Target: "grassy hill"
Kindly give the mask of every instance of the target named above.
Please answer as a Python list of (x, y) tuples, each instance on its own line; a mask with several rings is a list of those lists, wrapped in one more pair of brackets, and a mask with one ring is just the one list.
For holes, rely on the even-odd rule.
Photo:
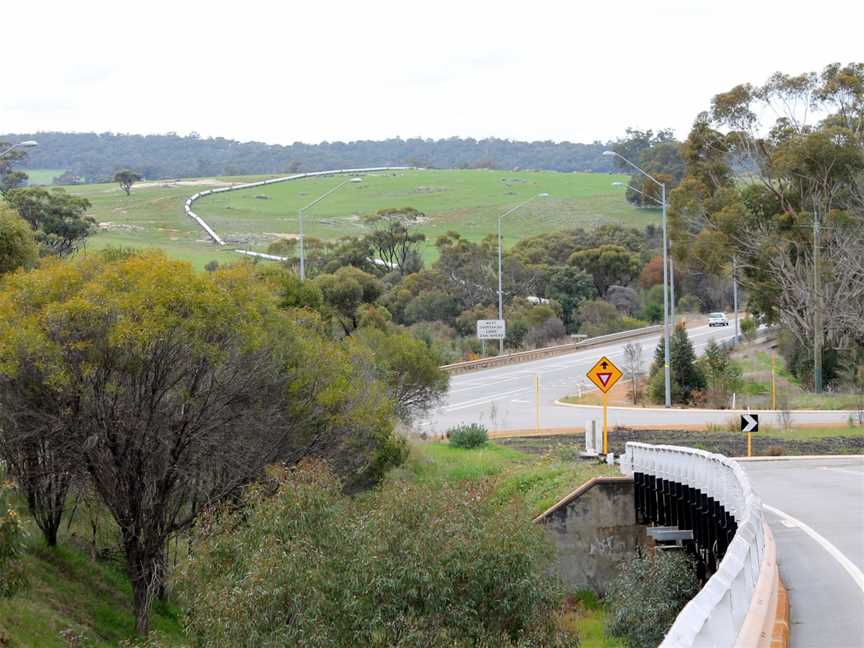
[[(514, 172), (479, 170), (429, 170), (365, 175), (363, 183), (349, 184), (309, 211), (305, 219), (306, 235), (327, 239), (363, 234), (362, 216), (382, 208), (412, 206), (424, 212), (428, 219), (417, 227), (428, 236), (423, 255), (430, 261), (434, 256), (434, 238), (452, 229), (475, 241), (495, 231), (498, 214), (540, 192), (550, 193), (505, 219), (504, 236), (507, 247), (526, 236), (566, 228), (611, 223), (640, 227), (659, 221), (659, 210), (638, 210), (624, 201), (622, 188), (611, 186), (614, 181), (627, 180), (624, 176), (601, 174), (543, 172)], [(188, 260), (200, 268), (209, 260), (234, 260), (237, 254), (216, 247), (183, 211), (183, 203), (191, 194), (207, 188), (262, 179), (258, 177), (224, 178), (149, 182), (136, 185), (128, 198), (114, 183), (68, 187), (69, 191), (86, 197), (93, 203), (90, 213), (100, 224), (100, 232), (87, 243), (96, 249), (108, 245), (163, 247), (171, 256)], [(265, 187), (208, 196), (196, 203), (196, 211), (234, 246), (262, 251), (277, 237), (297, 235), (297, 210), (343, 180), (331, 177), (293, 181)]]
[(61, 169), (23, 169), (28, 175), (28, 184), (31, 186), (38, 186), (53, 185), (53, 179), (63, 174), (65, 170)]
[[(40, 537), (30, 536), (25, 564), (30, 583), (29, 590), (8, 599), (0, 599), (0, 646), (7, 648), (67, 648), (71, 646), (91, 648), (106, 648), (116, 646), (123, 640), (133, 638), (134, 619), (131, 607), (131, 590), (128, 579), (117, 564), (110, 562), (94, 562), (83, 552), (67, 541), (52, 549), (45, 546)], [(153, 607), (152, 625), (168, 642), (180, 644), (183, 637), (179, 610), (171, 604), (157, 602)]]

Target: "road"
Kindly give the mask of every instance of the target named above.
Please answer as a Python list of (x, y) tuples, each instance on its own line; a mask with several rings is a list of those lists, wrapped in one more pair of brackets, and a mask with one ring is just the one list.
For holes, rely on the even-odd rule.
[[(624, 345), (630, 341), (642, 344), (643, 370), (648, 371), (661, 336), (656, 334), (633, 340), (614, 342), (571, 354), (497, 368), (476, 371), (451, 377), (450, 388), (445, 401), (421, 425), (421, 429), (439, 435), (455, 424), (481, 422), (493, 431), (535, 429), (537, 416), (535, 377), (540, 375), (540, 424), (542, 428), (584, 427), (586, 421), (602, 419), (602, 409), (597, 407), (556, 405), (555, 401), (578, 392), (581, 384), (583, 390), (594, 389), (585, 376), (593, 364), (604, 355), (624, 369)], [(737, 415), (735, 411), (725, 410), (639, 409), (609, 407), (609, 425), (667, 425), (703, 423), (724, 424)], [(733, 327), (713, 328), (703, 325), (687, 329), (696, 353), (701, 355), (711, 338), (720, 343), (733, 337)], [(793, 412), (793, 423), (846, 424), (850, 412)], [(759, 422), (777, 425), (776, 412), (764, 412)]]
[(864, 502), (864, 458), (833, 457), (829, 458), (761, 461), (741, 461), (755, 489), (768, 509), (767, 518), (776, 541), (781, 575), (789, 591), (791, 614), (791, 648), (861, 648), (864, 644)]

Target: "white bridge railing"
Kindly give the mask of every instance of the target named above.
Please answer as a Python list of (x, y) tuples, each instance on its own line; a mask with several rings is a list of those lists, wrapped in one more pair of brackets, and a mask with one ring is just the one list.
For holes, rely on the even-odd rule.
[[(226, 246), (226, 243), (206, 221), (192, 210), (193, 203), (206, 196), (215, 194), (254, 188), (288, 181), (314, 177), (345, 174), (372, 173), (372, 172), (413, 170), (417, 167), (397, 166), (399, 167), (379, 167), (329, 170), (325, 171), (297, 174), (260, 181), (239, 184), (198, 192), (188, 198), (185, 202), (184, 207), (185, 213), (199, 224), (216, 244), (220, 246)], [(271, 260), (286, 260), (285, 257), (237, 249), (235, 252), (251, 256), (259, 257)]]
[(660, 648), (729, 647), (741, 645), (745, 627), (762, 621), (749, 619), (757, 584), (770, 576), (764, 572), (777, 566), (772, 560), (764, 560), (767, 542), (773, 542), (764, 520), (761, 500), (752, 490), (748, 477), (738, 463), (722, 455), (691, 448), (654, 444), (626, 443), (626, 452), (621, 458), (621, 470), (625, 475), (637, 472), (675, 482), (697, 489), (718, 501), (736, 520), (737, 530), (715, 572), (700, 591), (679, 614)]

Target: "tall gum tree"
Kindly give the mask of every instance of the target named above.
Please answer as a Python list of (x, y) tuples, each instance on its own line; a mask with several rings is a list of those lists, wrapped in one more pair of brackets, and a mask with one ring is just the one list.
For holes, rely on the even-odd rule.
[(165, 576), (164, 550), (169, 537), (189, 527), (200, 511), (236, 494), (243, 485), (260, 477), (267, 464), (279, 463), (291, 465), (307, 457), (326, 459), (348, 485), (378, 473), (392, 439), (391, 404), (375, 377), (368, 354), (327, 343), (313, 328), (296, 325), (247, 266), (196, 274), (188, 264), (171, 261), (155, 251), (107, 261), (104, 256), (86, 255), (66, 261), (48, 261), (40, 270), (8, 276), (0, 293), (0, 408), (5, 445), (45, 440), (63, 451), (65, 460), (87, 477), (119, 527), (133, 598), (138, 633), (148, 631), (148, 609)]
[(819, 339), (827, 349), (848, 350), (864, 343), (864, 266), (864, 67), (863, 63), (831, 64), (820, 73), (789, 75), (777, 72), (762, 86), (743, 84), (713, 97), (710, 111), (699, 115), (682, 150), (687, 175), (670, 196), (670, 223), (675, 257), (692, 270), (729, 271), (734, 255), (739, 269), (738, 279), (749, 292), (748, 308), (768, 322), (778, 322), (793, 333), (802, 347), (811, 350)]

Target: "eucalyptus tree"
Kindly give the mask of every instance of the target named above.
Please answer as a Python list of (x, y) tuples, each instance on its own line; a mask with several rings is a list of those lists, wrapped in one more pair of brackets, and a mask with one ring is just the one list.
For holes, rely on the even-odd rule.
[(700, 115), (682, 149), (687, 175), (671, 196), (670, 220), (675, 257), (690, 269), (729, 273), (735, 257), (740, 282), (750, 294), (748, 308), (765, 321), (781, 323), (813, 357), (815, 383), (818, 389), (822, 350), (848, 350), (858, 334), (855, 327), (864, 308), (864, 275), (860, 261), (864, 247), (864, 63), (830, 64), (820, 73), (774, 74), (761, 87), (744, 83), (714, 97), (709, 111)]
[[(84, 475), (117, 523), (132, 589), (137, 631), (147, 632), (149, 607), (165, 576), (164, 548), (169, 537), (188, 528), (202, 510), (234, 496), (242, 486), (263, 476), (265, 467), (276, 462), (291, 465), (311, 456), (328, 461), (347, 487), (381, 477), (385, 463), (401, 457), (392, 430), (392, 406), (384, 386), (376, 379), (372, 356), (368, 350), (333, 344), (280, 309), (272, 292), (246, 265), (197, 274), (188, 264), (169, 260), (156, 251), (121, 255), (82, 255), (66, 261), (50, 260), (36, 271), (8, 276), (0, 293), (0, 445), (6, 459), (36, 448), (54, 464), (43, 463), (55, 478), (50, 493), (58, 503), (72, 471)], [(34, 481), (33, 489), (47, 486)]]

